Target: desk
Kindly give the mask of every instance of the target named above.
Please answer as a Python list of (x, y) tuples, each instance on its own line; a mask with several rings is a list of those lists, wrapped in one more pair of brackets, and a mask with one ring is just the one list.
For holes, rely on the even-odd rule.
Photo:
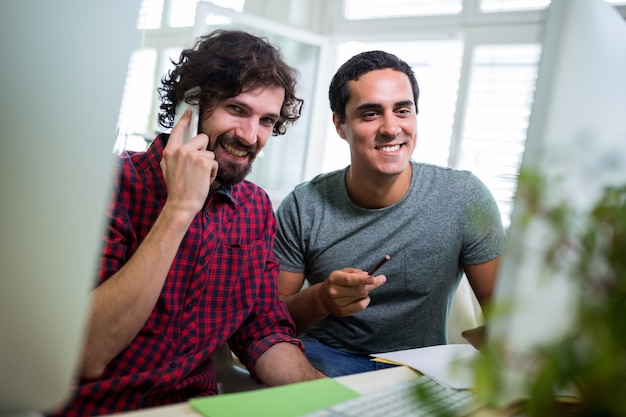
[[(379, 370), (339, 377), (335, 379), (353, 390), (361, 394), (365, 394), (396, 384), (419, 377), (421, 374), (405, 366), (398, 366)], [(117, 414), (114, 416), (135, 417), (198, 417), (202, 415), (195, 411), (186, 403), (157, 407)], [(472, 417), (500, 417), (511, 416), (514, 414), (513, 410), (506, 411), (487, 409), (481, 409), (472, 414)]]
[[(412, 379), (417, 378), (420, 374), (407, 367), (401, 366), (396, 367), (339, 377), (335, 379), (355, 391), (361, 394), (365, 394), (395, 384)], [(186, 403), (181, 403), (173, 405), (157, 407), (117, 414), (115, 416), (134, 417), (198, 417), (201, 415), (195, 411)]]

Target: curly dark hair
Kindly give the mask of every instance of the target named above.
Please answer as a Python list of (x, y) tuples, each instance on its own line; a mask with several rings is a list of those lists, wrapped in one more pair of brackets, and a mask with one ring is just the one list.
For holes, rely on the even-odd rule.
[(258, 87), (272, 86), (285, 88), (285, 95), (279, 119), (273, 128), (273, 136), (285, 134), (288, 125), (300, 118), (303, 101), (295, 95), (298, 74), (296, 70), (285, 63), (280, 50), (265, 39), (242, 31), (221, 29), (212, 32), (197, 39), (193, 47), (182, 51), (178, 61), (171, 60), (175, 67), (162, 78), (162, 86), (158, 89), (161, 100), (160, 110), (158, 118), (159, 125), (166, 129), (173, 127), (175, 108), (179, 101), (183, 100), (185, 91), (196, 86), (201, 86), (201, 92), (195, 96), (188, 97), (187, 102), (194, 104), (201, 103), (201, 114), (212, 111), (222, 101)]
[(344, 63), (337, 71), (331, 81), (329, 89), (329, 98), (331, 111), (337, 115), (342, 124), (345, 122), (345, 107), (350, 98), (350, 94), (348, 88), (348, 82), (358, 80), (360, 76), (374, 70), (387, 69), (391, 69), (405, 73), (408, 77), (412, 87), (415, 105), (417, 110), (419, 94), (419, 87), (414, 73), (412, 69), (407, 63), (391, 53), (377, 50), (373, 50), (357, 54)]

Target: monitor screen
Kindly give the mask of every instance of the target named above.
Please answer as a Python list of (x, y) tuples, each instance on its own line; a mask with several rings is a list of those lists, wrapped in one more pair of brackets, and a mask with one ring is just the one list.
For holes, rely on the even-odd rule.
[(552, 0), (545, 24), (542, 54), (518, 189), (506, 248), (500, 267), (494, 303), (494, 310), (489, 320), (488, 346), (499, 355), (504, 366), (497, 370), (507, 385), (499, 401), (505, 403), (527, 396), (527, 384), (532, 375), (534, 353), (538, 347), (556, 341), (573, 328), (580, 288), (577, 279), (577, 251), (592, 210), (609, 186), (626, 186), (626, 23), (616, 9), (601, 0)]
[(88, 293), (95, 283), (107, 205), (113, 174), (113, 152), (117, 119), (131, 50), (139, 46), (140, 37), (136, 29), (140, 0), (86, 1), (25, 0), (0, 2), (0, 43), (4, 58), (0, 61), (2, 109), (2, 150), (0, 154), (0, 238), (2, 242), (0, 260), (0, 415), (33, 415), (53, 409), (62, 404), (75, 377), (88, 305)]

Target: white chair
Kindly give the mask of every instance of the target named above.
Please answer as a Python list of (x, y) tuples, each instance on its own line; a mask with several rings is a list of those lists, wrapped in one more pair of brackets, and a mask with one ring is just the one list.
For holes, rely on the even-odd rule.
[(484, 320), (481, 307), (465, 275), (463, 275), (453, 299), (450, 309), (447, 328), (448, 344), (469, 343), (466, 339), (462, 337), (461, 332), (470, 329), (475, 328), (483, 324)]
[(224, 344), (215, 351), (211, 357), (215, 367), (218, 383), (219, 393), (229, 393), (247, 391), (262, 388), (264, 388), (264, 385), (254, 380), (246, 368), (241, 365), (236, 363), (230, 350), (228, 344)]

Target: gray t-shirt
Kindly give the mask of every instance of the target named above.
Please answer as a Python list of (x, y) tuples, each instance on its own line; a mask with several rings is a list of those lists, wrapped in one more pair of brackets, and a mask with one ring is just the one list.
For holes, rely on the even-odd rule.
[(278, 230), (274, 250), (283, 270), (302, 273), (311, 285), (325, 280), (330, 272), (347, 267), (369, 270), (387, 254), (392, 257), (375, 275), (384, 274), (388, 278), (386, 283), (370, 293), (371, 303), (365, 310), (348, 317), (329, 316), (308, 330), (306, 336), (313, 337), (326, 344), (352, 353), (363, 354), (400, 350), (446, 343), (446, 324), (450, 303), (462, 274), (461, 264), (479, 264), (500, 256), (505, 239), (500, 214), (494, 198), (482, 182), (470, 172), (412, 162), (412, 180), (408, 193), (394, 205), (380, 209), (364, 209), (351, 203), (345, 185), (345, 175), (348, 168), (324, 174), (296, 187), (283, 201), (277, 210)]

